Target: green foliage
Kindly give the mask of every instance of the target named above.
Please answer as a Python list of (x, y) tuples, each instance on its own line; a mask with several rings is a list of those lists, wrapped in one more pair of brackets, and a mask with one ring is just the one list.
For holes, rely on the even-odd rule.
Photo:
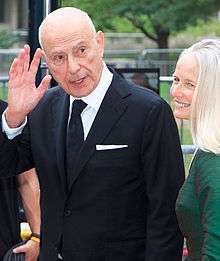
[(170, 84), (165, 82), (161, 82), (163, 83), (160, 83), (160, 96), (169, 103), (170, 103)]
[(137, 28), (132, 25), (126, 18), (122, 17), (123, 18), (119, 17), (114, 17), (116, 18), (112, 19), (111, 23), (112, 27), (112, 31), (116, 32), (129, 33), (140, 32)]
[(189, 26), (185, 31), (186, 34), (190, 34), (195, 38), (199, 37), (200, 36), (204, 36), (212, 34), (212, 35), (216, 36), (220, 36), (220, 21), (217, 19), (212, 19), (208, 22), (206, 22), (202, 20), (199, 20), (196, 26)]
[(74, 6), (82, 9), (89, 13), (89, 14), (95, 22), (97, 29), (109, 30), (113, 31), (124, 30), (126, 25), (125, 18), (132, 26), (128, 27), (128, 31), (130, 31), (132, 27), (144, 33), (149, 38), (157, 43), (159, 47), (167, 47), (170, 32), (178, 32), (186, 29), (190, 25), (196, 25), (200, 21), (207, 21), (216, 11), (220, 9), (220, 0), (139, 0), (134, 2), (133, 0), (86, 0), (82, 1), (78, 0), (62, 0), (62, 6)]
[(14, 43), (18, 40), (17, 36), (10, 31), (9, 30), (3, 29), (4, 30), (0, 30), (0, 48), (8, 48), (12, 47)]
[(2, 82), (0, 82), (0, 98), (1, 100), (5, 100), (6, 102), (7, 98), (8, 88), (7, 83), (6, 84)]

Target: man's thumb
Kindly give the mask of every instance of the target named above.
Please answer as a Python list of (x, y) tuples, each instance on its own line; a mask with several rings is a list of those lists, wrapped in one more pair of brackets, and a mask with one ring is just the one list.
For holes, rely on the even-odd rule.
[(14, 249), (13, 248), (13, 253), (24, 253), (26, 249), (26, 247), (27, 246), (23, 245), (18, 247)]

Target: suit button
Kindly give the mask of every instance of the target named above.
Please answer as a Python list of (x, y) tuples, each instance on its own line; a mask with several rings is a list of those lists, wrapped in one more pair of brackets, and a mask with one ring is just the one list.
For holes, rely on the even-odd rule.
[(64, 216), (67, 217), (71, 215), (72, 214), (71, 210), (67, 209), (64, 211)]

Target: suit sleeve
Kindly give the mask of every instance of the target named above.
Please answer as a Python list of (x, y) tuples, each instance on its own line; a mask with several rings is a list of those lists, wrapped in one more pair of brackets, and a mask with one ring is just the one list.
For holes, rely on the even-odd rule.
[(197, 169), (197, 192), (201, 213), (203, 232), (203, 238), (204, 238), (202, 250), (202, 261), (206, 261), (211, 260), (215, 261), (220, 260), (220, 250), (219, 246), (220, 242), (220, 157), (215, 157), (202, 164), (204, 164), (202, 168), (201, 167)]
[(175, 204), (178, 192), (184, 181), (184, 169), (182, 156), (178, 133), (174, 117), (170, 108), (164, 101), (157, 103), (151, 110), (146, 119), (145, 129), (143, 137), (142, 160), (144, 168), (144, 173), (146, 182), (147, 202), (146, 243), (146, 261), (162, 261), (167, 260), (178, 261), (182, 261), (182, 254), (183, 240), (177, 221), (175, 210)]
[(27, 124), (22, 133), (14, 138), (15, 139), (9, 140), (6, 135), (6, 134), (1, 131), (0, 132), (0, 178), (15, 176), (16, 175), (32, 168), (33, 166), (33, 162), (30, 144), (30, 137), (28, 124)]

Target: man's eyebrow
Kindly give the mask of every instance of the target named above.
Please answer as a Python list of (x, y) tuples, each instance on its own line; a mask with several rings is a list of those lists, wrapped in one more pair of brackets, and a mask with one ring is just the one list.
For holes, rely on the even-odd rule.
[(63, 51), (55, 51), (51, 53), (52, 55), (61, 54), (65, 54), (65, 52)]
[[(78, 42), (77, 44), (72, 46), (72, 49), (76, 49), (83, 45), (84, 47), (84, 45), (88, 45), (90, 43), (87, 41), (81, 40), (83, 41)], [(50, 56), (52, 56), (62, 54), (66, 54), (66, 52), (62, 50), (55, 50), (51, 52)]]
[(89, 42), (87, 41), (81, 41), (79, 42), (75, 45), (72, 46), (73, 49), (76, 49), (83, 45), (88, 45)]

